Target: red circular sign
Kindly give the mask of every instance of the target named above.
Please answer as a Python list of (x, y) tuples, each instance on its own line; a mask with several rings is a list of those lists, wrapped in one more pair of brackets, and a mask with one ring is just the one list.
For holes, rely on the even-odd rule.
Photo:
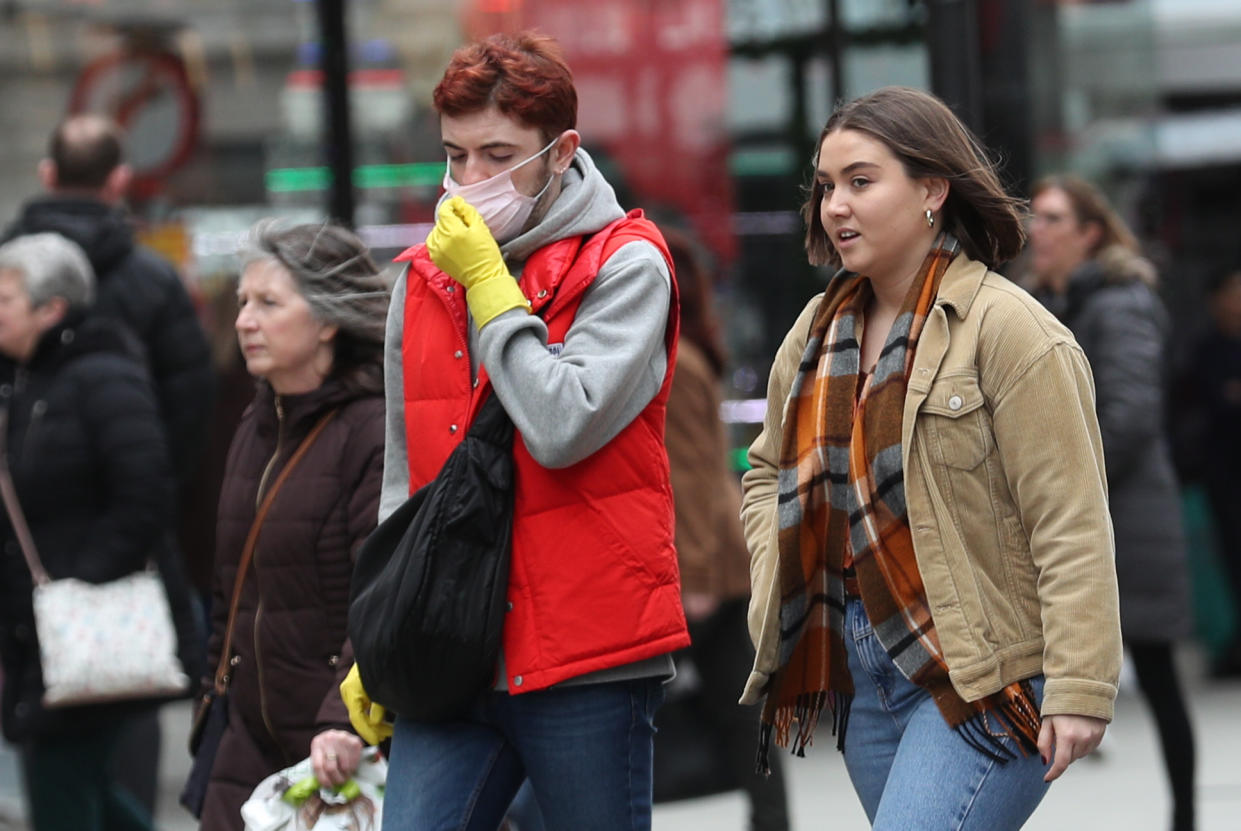
[(199, 100), (180, 57), (171, 52), (138, 50), (115, 52), (94, 60), (83, 69), (72, 92), (70, 103), (70, 113), (94, 112), (109, 115), (126, 131), (128, 160), (134, 171), (133, 190), (140, 196), (150, 196), (159, 190), (165, 177), (188, 159), (196, 143), (199, 118)]

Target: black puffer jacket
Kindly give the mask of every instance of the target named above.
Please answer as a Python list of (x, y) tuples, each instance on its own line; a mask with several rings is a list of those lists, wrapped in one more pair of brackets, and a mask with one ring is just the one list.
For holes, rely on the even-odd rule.
[(182, 486), (193, 469), (203, 446), (210, 417), (214, 378), (209, 346), (186, 289), (172, 266), (153, 252), (136, 244), (128, 216), (123, 210), (92, 199), (54, 195), (27, 203), (18, 219), (6, 230), (5, 239), (38, 232), (57, 232), (82, 246), (96, 272), (97, 290), (94, 312), (122, 321), (142, 344), (159, 401), (174, 470)]
[(1153, 287), (1156, 278), (1153, 265), (1121, 247), (1106, 249), (1072, 274), (1065, 296), (1040, 298), (1073, 333), (1087, 355), (1093, 373), (1109, 489), (1109, 501), (1114, 528), (1123, 635), (1128, 639), (1166, 642), (1190, 633), (1192, 626), (1185, 544), (1182, 527), (1179, 488), (1165, 431), (1168, 316)]
[(346, 637), (346, 622), (353, 557), (376, 524), (382, 475), (384, 409), (381, 372), (377, 365), (343, 379), (331, 379), (310, 394), (278, 397), (262, 382), (232, 441), (220, 500), (209, 665), (213, 670), (219, 658), (236, 571), (246, 537), (254, 519), (262, 485), (265, 494), (305, 436), (326, 411), (338, 411), (279, 491), (265, 520), (242, 593), (232, 647), (229, 726), (218, 751), (202, 819), (204, 829), (242, 828), (238, 808), (261, 779), (308, 756), (312, 736), (326, 728), (352, 729), (337, 687), (353, 663)]
[[(25, 367), (0, 359), (0, 404), (9, 410), (8, 455), (17, 493), (43, 564), (53, 578), (74, 577), (92, 582), (108, 581), (142, 569), (167, 532), (172, 502), (173, 480), (154, 393), (141, 360), (127, 334), (111, 321), (94, 317), (76, 319), (47, 333)], [(0, 563), (0, 653), (4, 668), (3, 715), (5, 735), (13, 741), (73, 730), (114, 716), (116, 705), (43, 711), (39, 703), (42, 687), (31, 605), (32, 581), (6, 512), (0, 512)]]

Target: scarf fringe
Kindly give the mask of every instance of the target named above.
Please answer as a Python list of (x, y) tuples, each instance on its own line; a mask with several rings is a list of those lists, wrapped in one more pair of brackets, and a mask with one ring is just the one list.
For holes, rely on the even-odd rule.
[[(1038, 752), (1038, 736), (1041, 726), (1041, 718), (1038, 713), (1033, 690), (1028, 681), (1024, 680), (1006, 688), (991, 698), (989, 708), (980, 711), (954, 728), (968, 745), (993, 761), (1003, 765), (1017, 758), (1018, 754), (1002, 742), (1004, 738), (1011, 738), (1023, 758)], [(994, 722), (998, 722), (1001, 729), (997, 731), (992, 729), (993, 723), (991, 716), (995, 716)]]
[[(771, 722), (764, 721), (761, 725), (756, 758), (756, 771), (765, 776), (770, 774), (770, 754), (772, 742), (781, 747), (789, 747), (790, 753), (799, 757), (804, 757), (806, 748), (812, 745), (814, 736), (824, 709), (828, 710), (832, 717), (832, 735), (837, 737), (837, 749), (843, 752), (853, 695), (834, 691), (815, 691), (799, 694), (792, 704), (778, 706)], [(796, 734), (793, 738), (793, 721), (797, 722)]]

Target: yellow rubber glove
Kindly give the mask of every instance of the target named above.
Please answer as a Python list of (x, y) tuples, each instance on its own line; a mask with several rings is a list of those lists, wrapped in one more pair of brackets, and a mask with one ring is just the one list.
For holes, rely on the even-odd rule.
[(530, 309), (530, 305), (504, 263), (499, 247), (478, 211), (458, 195), (445, 201), (440, 207), (435, 225), (427, 237), (426, 244), (429, 255), (436, 266), (465, 287), (467, 303), (476, 324), (480, 329), (497, 315), (515, 308)]
[(358, 667), (356, 662), (340, 685), (340, 692), (347, 709), (351, 724), (362, 739), (370, 745), (376, 745), (391, 736), (393, 732), (392, 724), (385, 719), (385, 708), (372, 702), (367, 695), (360, 678)]

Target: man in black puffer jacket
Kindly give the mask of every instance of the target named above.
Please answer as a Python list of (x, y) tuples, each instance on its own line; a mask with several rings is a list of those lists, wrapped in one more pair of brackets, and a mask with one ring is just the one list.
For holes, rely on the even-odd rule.
[[(124, 162), (121, 131), (113, 122), (97, 114), (66, 117), (50, 136), (49, 157), (40, 162), (39, 175), (47, 193), (28, 202), (3, 236), (5, 241), (27, 234), (56, 232), (77, 243), (86, 252), (98, 280), (93, 313), (122, 322), (141, 344), (155, 389), (179, 495), (184, 495), (206, 443), (213, 394), (214, 376), (209, 346), (191, 300), (175, 268), (156, 253), (136, 244), (129, 216), (122, 204), (133, 170)], [(182, 558), (174, 540), (176, 521), (168, 522), (168, 542), (157, 552), (182, 642), (182, 660), (191, 678), (200, 676), (205, 644)], [(149, 809), (154, 804), (159, 741), (158, 723), (153, 710), (148, 721), (137, 729), (135, 752), (124, 773), (126, 782)]]
[(50, 140), (49, 157), (40, 163), (39, 176), (48, 194), (29, 200), (4, 235), (4, 241), (22, 235), (49, 231), (59, 233), (80, 245), (88, 256), (98, 281), (94, 311), (124, 323), (142, 342), (159, 401), (175, 474), (182, 489), (196, 466), (206, 435), (213, 389), (213, 374), (209, 346), (190, 298), (175, 268), (154, 252), (136, 243), (130, 219), (121, 203), (133, 173), (123, 160), (121, 134), (114, 123), (98, 115), (70, 116), (57, 127)]

